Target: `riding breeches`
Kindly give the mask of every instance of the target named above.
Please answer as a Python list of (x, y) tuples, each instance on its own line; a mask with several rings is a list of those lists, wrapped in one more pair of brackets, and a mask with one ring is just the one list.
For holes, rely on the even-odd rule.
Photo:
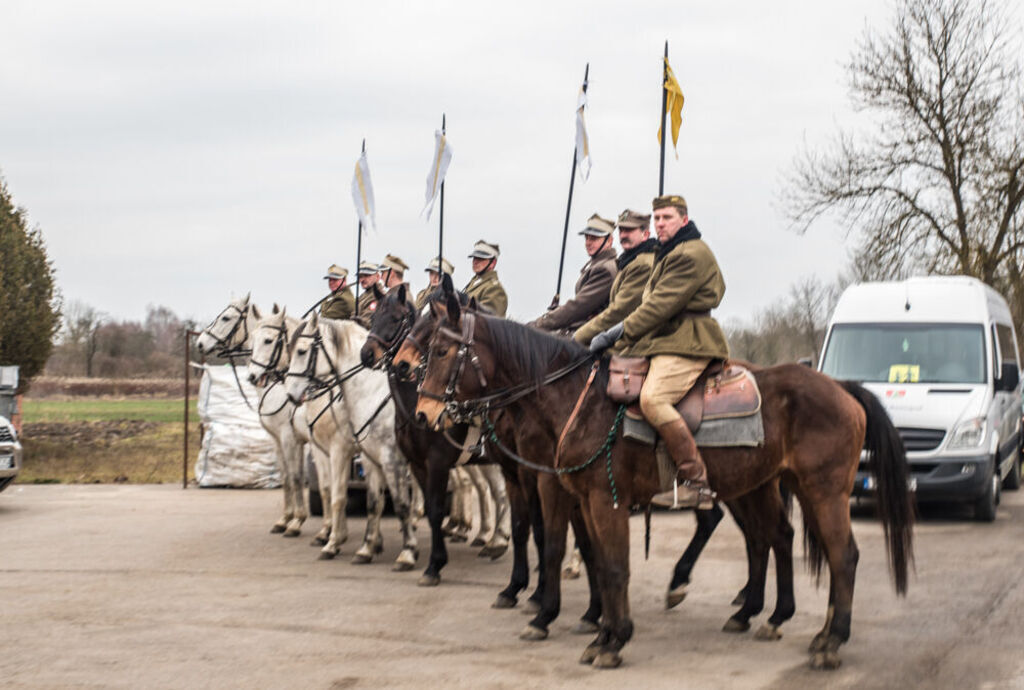
[(651, 358), (649, 370), (640, 393), (640, 406), (644, 416), (656, 430), (665, 424), (682, 418), (675, 406), (693, 386), (700, 375), (710, 363), (710, 358), (690, 358), (674, 355), (656, 355)]

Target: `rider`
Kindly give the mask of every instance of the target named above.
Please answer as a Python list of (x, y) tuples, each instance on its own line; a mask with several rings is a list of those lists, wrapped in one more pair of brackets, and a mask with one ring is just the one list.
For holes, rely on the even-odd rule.
[(343, 319), (350, 318), (354, 312), (355, 304), (355, 299), (347, 282), (348, 270), (333, 263), (328, 269), (325, 277), (332, 294), (320, 304), (320, 315), (325, 318), (336, 319)]
[(358, 314), (355, 319), (366, 328), (370, 327), (373, 314), (377, 306), (376, 297), (373, 292), (373, 286), (379, 283), (380, 275), (380, 269), (378, 265), (372, 262), (363, 260), (359, 265), (358, 272), (358, 278), (360, 286), (363, 291), (358, 300)]
[(617, 260), (617, 273), (611, 287), (608, 306), (578, 329), (573, 336), (576, 341), (586, 345), (600, 332), (620, 322), (640, 305), (644, 288), (650, 275), (655, 253), (659, 247), (657, 239), (650, 238), (649, 222), (650, 215), (627, 209), (619, 215), (617, 225), (622, 253)]
[(472, 260), (472, 269), (475, 275), (465, 287), (463, 291), (468, 298), (476, 298), (477, 304), (497, 316), (505, 318), (508, 302), (507, 295), (499, 280), (495, 269), (497, 260), (500, 254), (499, 245), (480, 240), (474, 246), (473, 251), (469, 256)]
[(428, 273), (429, 285), (417, 294), (415, 300), (415, 304), (417, 311), (421, 311), (425, 306), (429, 296), (436, 286), (440, 284), (442, 272), (452, 277), (454, 271), (454, 267), (447, 259), (441, 258), (441, 267), (439, 271), (437, 257), (433, 257), (425, 271)]
[(386, 291), (404, 282), (404, 273), (409, 267), (402, 259), (392, 254), (387, 254), (380, 267), (383, 286)]
[(583, 267), (575, 286), (575, 297), (559, 307), (554, 301), (547, 313), (528, 324), (545, 331), (566, 331), (570, 334), (585, 323), (608, 305), (610, 289), (617, 273), (616, 258), (612, 235), (616, 224), (594, 213), (588, 220), (587, 225), (579, 234), (585, 237), (584, 244), (590, 259)]
[(728, 358), (728, 345), (722, 329), (709, 312), (720, 304), (726, 286), (716, 259), (688, 214), (686, 202), (681, 195), (665, 195), (653, 199), (654, 223), (660, 246), (640, 306), (620, 323), (595, 337), (591, 344), (591, 350), (602, 350), (621, 338), (625, 355), (650, 357), (650, 369), (640, 393), (640, 405), (646, 419), (656, 428), (677, 468), (677, 478), (696, 495), (698, 509), (711, 509), (715, 495), (708, 484), (706, 467), (690, 430), (674, 406), (688, 392), (711, 361)]

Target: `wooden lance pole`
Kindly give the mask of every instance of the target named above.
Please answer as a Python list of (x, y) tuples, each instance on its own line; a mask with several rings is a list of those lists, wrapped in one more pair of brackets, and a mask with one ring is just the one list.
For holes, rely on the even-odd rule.
[[(438, 265), (439, 274), (443, 274), (442, 268), (443, 248), (444, 210), (445, 188), (445, 181), (442, 179), (440, 187), (439, 225)], [(441, 130), (442, 136), (446, 135), (446, 114), (442, 114), (442, 126)]]
[(662, 196), (664, 192), (665, 157), (666, 141), (668, 134), (666, 127), (667, 91), (666, 85), (668, 77), (668, 42), (666, 39), (664, 50), (664, 58), (662, 68), (662, 79), (661, 83), (662, 91), (660, 142), (660, 162), (659, 179), (658, 196)]

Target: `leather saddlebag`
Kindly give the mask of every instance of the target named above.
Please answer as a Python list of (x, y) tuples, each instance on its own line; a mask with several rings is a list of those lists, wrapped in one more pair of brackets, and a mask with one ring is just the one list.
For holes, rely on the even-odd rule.
[(609, 367), (609, 379), (607, 389), (608, 396), (615, 402), (630, 404), (635, 402), (639, 399), (641, 388), (649, 368), (649, 360), (644, 357), (625, 357), (612, 355)]

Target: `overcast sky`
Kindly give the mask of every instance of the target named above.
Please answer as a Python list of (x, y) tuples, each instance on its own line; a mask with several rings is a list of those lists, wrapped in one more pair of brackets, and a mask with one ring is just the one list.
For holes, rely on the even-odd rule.
[(805, 275), (831, 280), (848, 260), (844, 229), (826, 221), (802, 237), (789, 230), (777, 201), (784, 176), (804, 142), (821, 145), (852, 118), (843, 66), (866, 25), (885, 25), (892, 9), (882, 0), (848, 3), (784, 0), (772, 2), (386, 2), (62, 2), (6, 0), (0, 6), (0, 168), (16, 201), (43, 230), (62, 293), (118, 318), (141, 319), (148, 305), (166, 305), (181, 316), (207, 321), (234, 295), (251, 291), (258, 305), (283, 304), (301, 313), (325, 292), (324, 270), (333, 262), (355, 267), (356, 218), (349, 190), (361, 140), (366, 137), (380, 229), (364, 238), (364, 257), (378, 261), (389, 251), (408, 261), (415, 290), (425, 285), (424, 265), (437, 250), (437, 214), (427, 223), (420, 216), (435, 131), (445, 111), (453, 156), (445, 192), (445, 249), (460, 287), (472, 277), (466, 255), (481, 237), (502, 246), (498, 270), (510, 297), (510, 315), (525, 321), (540, 314), (554, 291), (574, 140), (574, 107), (585, 64), (590, 63), (588, 126), (594, 158), (590, 180), (576, 185), (562, 294), (569, 294), (586, 256), (578, 232), (593, 211), (613, 219), (625, 207), (645, 209), (657, 192), (660, 59), (665, 41), (686, 98), (678, 157), (667, 155), (666, 190), (686, 196), (692, 217), (717, 256), (728, 286), (719, 318), (748, 320)]

